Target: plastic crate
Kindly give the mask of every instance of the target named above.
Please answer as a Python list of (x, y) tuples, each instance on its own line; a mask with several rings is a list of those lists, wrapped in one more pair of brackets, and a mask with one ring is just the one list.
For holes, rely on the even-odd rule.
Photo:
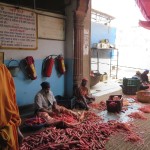
[(131, 78), (123, 78), (123, 86), (138, 86), (139, 88), (140, 84), (140, 80), (139, 79)]
[(63, 106), (67, 108), (72, 109), (75, 107), (76, 99), (75, 97), (70, 97), (72, 98), (65, 97), (58, 95), (56, 96), (55, 97), (55, 98), (57, 102), (58, 105)]
[[(122, 109), (123, 103), (123, 99), (122, 95), (110, 95), (108, 100), (106, 101), (107, 111), (110, 112), (120, 112)], [(112, 99), (116, 96), (119, 97), (119, 100), (114, 100)], [(111, 103), (113, 103), (111, 102), (115, 103), (115, 106), (112, 107)]]
[(124, 88), (123, 86), (122, 92), (127, 95), (136, 95), (136, 92), (140, 90), (139, 89), (137, 86), (125, 86)]
[(123, 84), (122, 91), (124, 94), (131, 95), (135, 95), (138, 90), (139, 92), (140, 84), (140, 80), (139, 79), (127, 78), (123, 78)]

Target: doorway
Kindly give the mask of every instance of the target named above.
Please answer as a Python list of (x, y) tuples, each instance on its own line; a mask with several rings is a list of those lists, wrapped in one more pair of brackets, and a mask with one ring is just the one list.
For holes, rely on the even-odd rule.
[[(103, 1), (92, 0), (92, 9), (95, 9), (101, 12), (114, 17), (111, 21), (105, 22), (101, 19), (102, 21), (99, 20), (99, 24), (107, 29), (105, 33), (107, 33), (105, 35), (101, 34), (100, 33), (97, 37), (96, 33), (93, 37), (92, 28), (92, 24), (91, 27), (91, 46), (92, 48), (93, 44), (98, 43), (101, 37), (105, 37), (109, 39), (110, 43), (113, 43), (118, 50), (119, 51), (118, 66), (111, 66), (115, 69), (118, 67), (117, 76), (117, 83), (118, 81), (120, 85), (123, 77), (131, 78), (135, 73), (137, 71), (143, 72), (146, 69), (150, 70), (150, 64), (149, 59), (150, 53), (150, 49), (149, 44), (150, 46), (149, 37), (150, 31), (143, 28), (138, 25), (138, 21), (141, 20), (139, 19), (144, 20), (144, 19), (139, 9), (134, 0), (118, 1), (120, 0), (113, 0), (113, 2), (110, 0), (101, 0)], [(108, 82), (113, 79), (110, 76), (110, 56), (108, 52), (107, 55), (105, 50), (105, 54), (102, 54), (98, 61), (102, 63), (100, 67), (98, 67), (100, 73), (107, 72), (109, 81), (104, 82)], [(103, 30), (104, 32), (104, 28), (100, 28), (97, 30)], [(94, 60), (93, 55), (91, 58), (92, 62)], [(106, 56), (109, 55), (108, 59), (104, 56)], [(93, 88), (94, 87), (91, 87), (91, 92)], [(91, 19), (91, 25), (93, 22), (92, 21)], [(111, 31), (113, 30), (114, 32)]]

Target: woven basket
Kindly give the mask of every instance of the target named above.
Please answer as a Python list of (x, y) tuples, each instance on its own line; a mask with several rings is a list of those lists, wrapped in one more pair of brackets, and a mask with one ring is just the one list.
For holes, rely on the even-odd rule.
[(43, 123), (36, 124), (32, 124), (34, 125), (28, 123), (28, 121), (35, 121), (36, 119), (36, 117), (31, 118), (27, 119), (26, 119), (24, 123), (24, 126), (25, 128), (31, 130), (29, 129), (34, 130), (38, 130), (42, 128), (46, 125), (46, 121), (43, 117), (42, 120), (43, 118)]
[(94, 76), (90, 76), (90, 85), (91, 87), (95, 85), (100, 82), (100, 80), (101, 74), (94, 74)]
[(137, 99), (138, 101), (144, 103), (150, 103), (150, 91), (139, 91), (136, 93)]

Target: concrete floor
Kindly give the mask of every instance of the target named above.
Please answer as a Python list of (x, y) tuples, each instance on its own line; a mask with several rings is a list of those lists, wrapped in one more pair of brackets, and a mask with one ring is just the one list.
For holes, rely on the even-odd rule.
[[(118, 113), (111, 113), (106, 110), (99, 113), (97, 114), (102, 117), (105, 123), (106, 122), (112, 120), (116, 120), (120, 122), (125, 122), (123, 123), (131, 121), (134, 119), (131, 119), (128, 115), (134, 112), (138, 112), (138, 108), (142, 107), (141, 106), (139, 103), (135, 103), (134, 100), (132, 102), (130, 97), (129, 99), (128, 97), (127, 102), (128, 100), (129, 104), (128, 106), (123, 106), (122, 111)], [(126, 111), (124, 111), (124, 108), (126, 108)]]
[(106, 100), (108, 99), (110, 95), (120, 95), (124, 94), (122, 92), (122, 88), (120, 86), (122, 83), (121, 84), (120, 80), (112, 79), (111, 80), (107, 80), (102, 82), (97, 83), (95, 86), (91, 87), (90, 91), (93, 96), (95, 96), (96, 100), (96, 102), (98, 102), (102, 100)]
[[(139, 111), (138, 110), (138, 108), (141, 107), (141, 104), (136, 102), (135, 101), (132, 97), (132, 95), (130, 98), (130, 95), (125, 95), (123, 94), (121, 86), (122, 82), (121, 80), (112, 79), (103, 82), (99, 82), (99, 83), (92, 87), (91, 87), (90, 91), (93, 96), (95, 96), (96, 100), (95, 103), (97, 103), (101, 101), (105, 101), (108, 100), (109, 96), (112, 95), (122, 95), (123, 99), (123, 101), (127, 101), (128, 105), (124, 106), (123, 107), (121, 112), (117, 113), (111, 113), (106, 110), (101, 112), (98, 112), (96, 113), (104, 119), (104, 122), (106, 122), (110, 120), (116, 120), (122, 122), (126, 122), (131, 121), (131, 118), (127, 116), (133, 112)], [(124, 111), (124, 107), (125, 109), (127, 111)]]

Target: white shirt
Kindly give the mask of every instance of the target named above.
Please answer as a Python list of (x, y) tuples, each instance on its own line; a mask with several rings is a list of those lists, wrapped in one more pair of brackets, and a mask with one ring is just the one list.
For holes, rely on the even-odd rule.
[(56, 100), (52, 92), (53, 91), (49, 91), (49, 93), (48, 94), (44, 94), (46, 93), (42, 90), (41, 90), (36, 94), (35, 98), (34, 102), (35, 100), (35, 105), (36, 109), (40, 110), (40, 109), (44, 108), (49, 109), (51, 109), (54, 102), (56, 102)]

